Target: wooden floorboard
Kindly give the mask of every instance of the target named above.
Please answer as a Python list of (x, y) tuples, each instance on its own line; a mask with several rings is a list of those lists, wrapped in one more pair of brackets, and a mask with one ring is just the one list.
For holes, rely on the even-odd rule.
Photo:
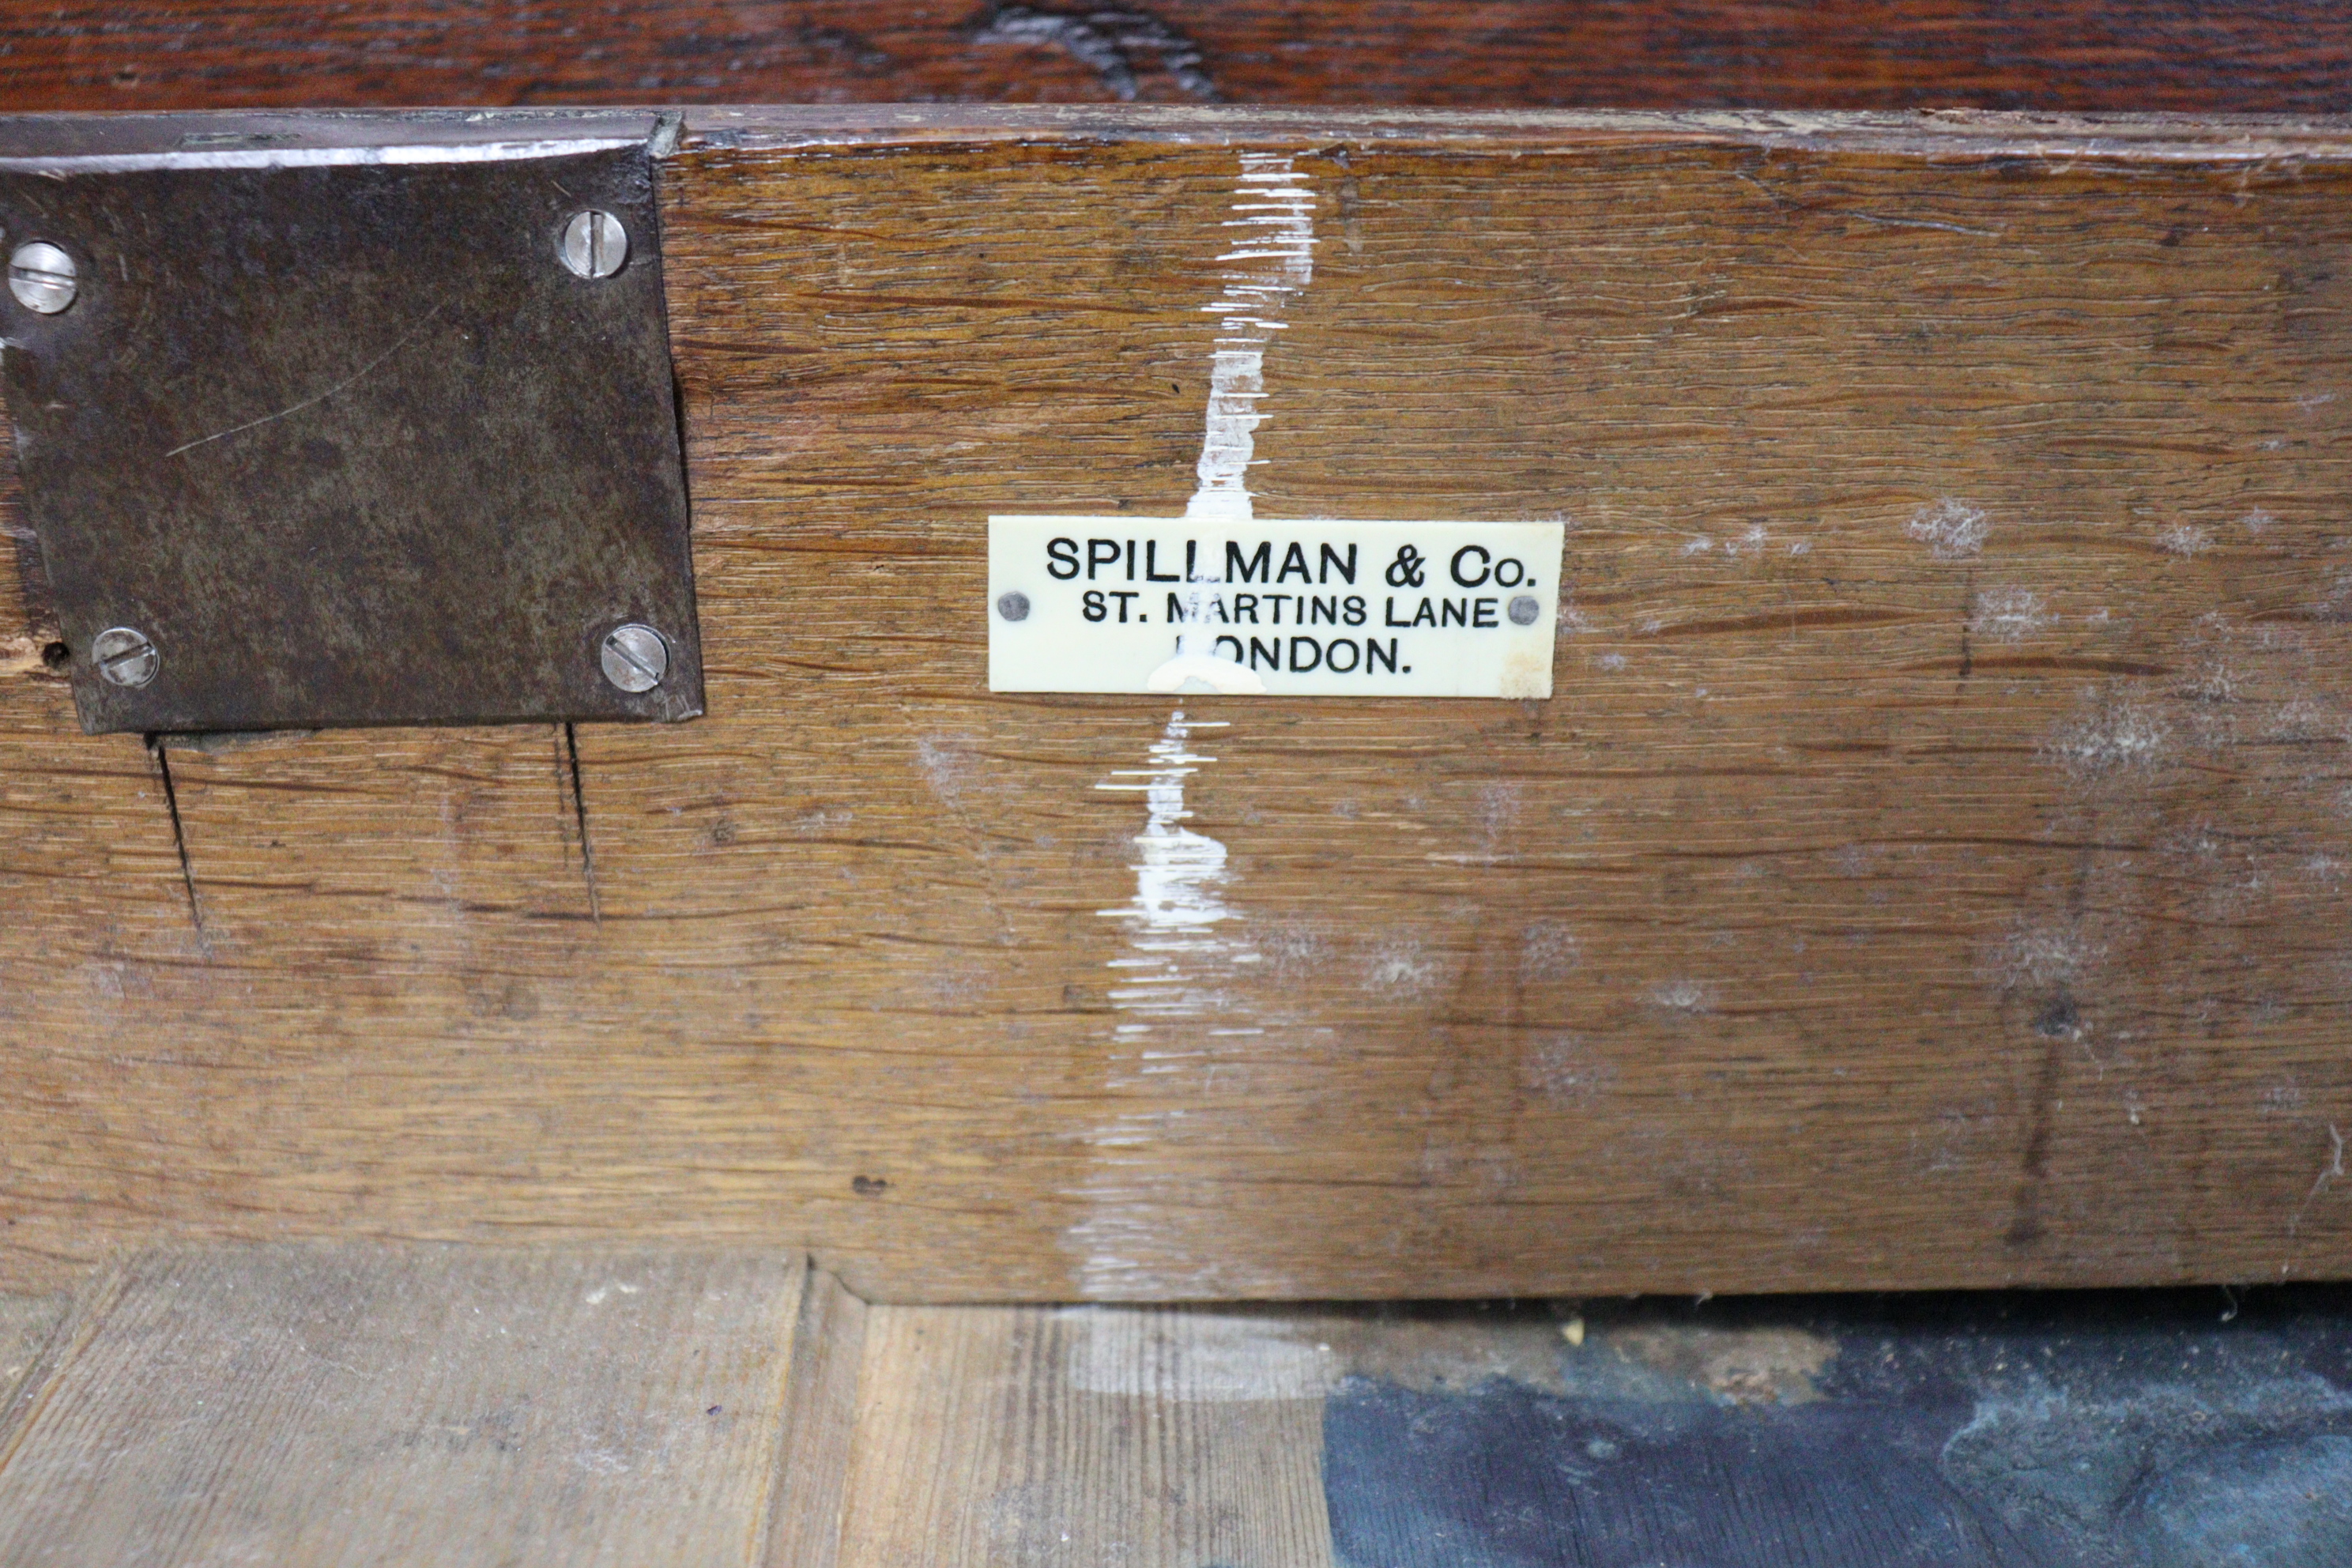
[(0, 1565), (418, 1565), (723, 1564), (737, 1568), (1452, 1568), (1465, 1564), (1798, 1563), (1832, 1568), (2079, 1568), (2084, 1562), (2336, 1568), (2352, 1558), (2352, 1290), (1612, 1300), (1412, 1306), (873, 1307), (779, 1257), (405, 1247), (153, 1252), (103, 1274), (79, 1301), (0, 1301), (0, 1374), (26, 1384), (25, 1417), (0, 1445)]
[(5, 1457), (14, 1436), (29, 1413), (31, 1400), (60, 1353), (75, 1300), (66, 1293), (41, 1295), (0, 1295), (0, 1459)]
[(729, 1257), (383, 1247), (154, 1253), (135, 1262), (78, 1353), (54, 1369), (0, 1476), (0, 1563), (26, 1564), (267, 1563), (289, 1565), (755, 1563), (765, 1534), (789, 1351), (804, 1276), (800, 1258), (751, 1253)]
[(2077, 1568), (2088, 1563), (2336, 1568), (2352, 1557), (2352, 1295), (2269, 1291), (2243, 1303), (2218, 1293), (1568, 1302), (1380, 1309), (875, 1308), (870, 1315), (849, 1496), (845, 1568), (1461, 1568), (1465, 1564), (1808, 1563), (1822, 1568)]
[(793, 1342), (792, 1373), (783, 1409), (781, 1456), (765, 1561), (769, 1568), (835, 1568), (842, 1544), (846, 1477), (855, 1428), (868, 1307), (830, 1272), (816, 1271), (809, 1276)]
[(1198, 1568), (1206, 1563), (1312, 1568), (1331, 1563), (1320, 1473), (1320, 1356), (1280, 1317), (1183, 1310), (874, 1307), (869, 1315), (855, 1451), (851, 1459), (843, 1568), (1011, 1564), (1045, 1568)]
[(11, 1398), (35, 1364), (68, 1308), (68, 1299), (58, 1295), (37, 1296), (0, 1296), (0, 1405)]

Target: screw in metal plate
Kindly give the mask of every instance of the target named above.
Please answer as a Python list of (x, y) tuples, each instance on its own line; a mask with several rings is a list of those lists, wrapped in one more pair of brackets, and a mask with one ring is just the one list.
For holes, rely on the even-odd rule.
[(603, 670), (609, 682), (622, 691), (637, 695), (659, 687), (666, 675), (669, 658), (667, 642), (657, 631), (641, 624), (628, 623), (614, 629), (603, 638), (601, 659)]
[(1511, 622), (1522, 626), (1534, 625), (1541, 614), (1541, 605), (1532, 595), (1522, 595), (1512, 597), (1506, 611)]
[(1026, 619), (1031, 611), (1031, 604), (1025, 594), (1016, 590), (1001, 595), (995, 605), (1002, 617), (1009, 622), (1019, 622)]
[(101, 631), (92, 641), (92, 658), (103, 679), (114, 685), (134, 689), (143, 687), (152, 680), (160, 668), (161, 655), (154, 644), (144, 633), (133, 627), (117, 626)]
[(78, 293), (78, 268), (72, 258), (61, 248), (46, 242), (33, 241), (18, 247), (9, 259), (7, 286), (18, 303), (37, 313), (55, 315), (72, 306)]
[(564, 264), (572, 272), (586, 279), (609, 278), (622, 269), (628, 254), (629, 241), (625, 228), (616, 216), (600, 209), (587, 209), (572, 215), (562, 230), (559, 249)]

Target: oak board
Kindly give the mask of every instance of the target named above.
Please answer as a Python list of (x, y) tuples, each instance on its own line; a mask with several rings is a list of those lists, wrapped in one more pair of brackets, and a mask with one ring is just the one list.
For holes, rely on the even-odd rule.
[[(686, 420), (709, 716), (685, 727), (348, 732), (242, 742), (86, 739), (29, 632), (0, 686), (0, 1282), (50, 1289), (123, 1247), (160, 1239), (404, 1238), (802, 1246), (881, 1300), (1416, 1296), (2259, 1279), (2352, 1272), (2347, 798), (2352, 129), (2338, 121), (1446, 114), (1090, 110), (708, 111), (662, 166), (669, 313)], [(1216, 321), (1244, 163), (1312, 195), (1313, 278), (1280, 296), (1249, 480), (1259, 515), (1566, 520), (1570, 581), (1548, 703), (992, 697), (984, 689), (983, 521), (991, 512), (1181, 513), (1196, 483)], [(1170, 949), (1138, 891), (1155, 775), (1225, 855), (1203, 943)]]

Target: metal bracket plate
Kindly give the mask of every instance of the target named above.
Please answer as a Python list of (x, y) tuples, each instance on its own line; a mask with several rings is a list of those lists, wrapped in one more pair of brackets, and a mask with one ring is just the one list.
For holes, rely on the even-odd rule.
[[(0, 221), (17, 267), (1, 303), (5, 382), (27, 502), (68, 648), (79, 716), (90, 732), (694, 717), (703, 698), (677, 416), (667, 343), (651, 156), (642, 144), (506, 157), (472, 148), (214, 159), (125, 169), (114, 159), (7, 160), (0, 168)], [(49, 314), (61, 284), (25, 261), (30, 246), (54, 246), (69, 262), (71, 303)]]

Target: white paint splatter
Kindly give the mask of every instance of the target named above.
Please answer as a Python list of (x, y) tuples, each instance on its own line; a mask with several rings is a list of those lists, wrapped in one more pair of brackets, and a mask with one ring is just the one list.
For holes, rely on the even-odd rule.
[(2324, 707), (2307, 696), (2297, 696), (2279, 704), (2270, 716), (2263, 740), (2270, 742), (2304, 742), (2329, 738), (2339, 727)]
[[(1244, 523), (1255, 516), (1246, 471), (1255, 462), (1254, 433), (1262, 419), (1264, 356), (1273, 334), (1286, 329), (1285, 310), (1312, 279), (1314, 195), (1289, 154), (1244, 153), (1238, 190), (1225, 227), (1245, 231), (1219, 260), (1244, 264), (1225, 271), (1223, 293), (1203, 310), (1219, 317), (1202, 452), (1196, 465), (1198, 487), (1187, 508), (1187, 519), (1212, 523)], [(1214, 572), (1195, 572), (1190, 579), (1188, 616), (1173, 656), (1147, 679), (1147, 690), (1173, 694), (1195, 679), (1216, 692), (1262, 695), (1264, 680), (1237, 661), (1218, 657), (1203, 610), (1203, 586), (1223, 582), (1221, 565)], [(1211, 537), (1202, 553), (1213, 564), (1223, 560), (1223, 539)]]
[(1573, 1104), (1590, 1100), (1608, 1089), (1615, 1074), (1611, 1065), (1592, 1055), (1586, 1041), (1576, 1034), (1565, 1033), (1528, 1037), (1523, 1045), (1518, 1074), (1522, 1086), (1554, 1101)]
[(1256, 944), (1271, 964), (1276, 977), (1286, 982), (1300, 980), (1321, 973), (1330, 959), (1330, 944), (1325, 933), (1318, 927), (1305, 923), (1286, 923), (1264, 929)]
[(1183, 782), (1213, 758), (1189, 749), (1194, 731), (1226, 726), (1187, 720), (1179, 709), (1150, 752), (1153, 766), (1145, 770), (1120, 770), (1097, 789), (1142, 793), (1148, 805), (1145, 826), (1135, 837), (1137, 892), (1129, 905), (1097, 912), (1129, 924), (1130, 953), (1109, 962), (1128, 981), (1108, 993), (1112, 1004), (1141, 1020), (1118, 1026), (1121, 1036), (1149, 1033), (1156, 1021), (1198, 1016), (1216, 1001), (1214, 984), (1232, 964), (1258, 963), (1258, 953), (1216, 928), (1238, 918), (1220, 896), (1227, 879), (1225, 846), (1182, 825), (1192, 816), (1185, 805)]
[(1222, 319), (1214, 348), (1204, 443), (1196, 468), (1200, 485), (1186, 511), (1189, 518), (1247, 521), (1254, 516), (1245, 478), (1254, 458), (1254, 431), (1262, 419), (1264, 353), (1272, 333), (1285, 330), (1284, 309), (1312, 279), (1314, 196), (1288, 154), (1244, 153), (1240, 187), (1226, 227), (1249, 231), (1219, 260), (1254, 264), (1226, 272), (1222, 297), (1203, 309)]
[(1983, 595), (1970, 621), (1970, 630), (1976, 636), (1996, 642), (2019, 642), (2052, 623), (2042, 595), (2022, 588), (2005, 588)]
[(2071, 774), (2085, 779), (2154, 765), (2168, 752), (2170, 727), (2152, 710), (2131, 702), (2116, 700), (2081, 720), (2059, 727), (2043, 745), (2044, 754)]
[[(1188, 519), (1245, 523), (1255, 515), (1246, 480), (1264, 392), (1264, 353), (1273, 333), (1286, 329), (1285, 307), (1312, 281), (1314, 195), (1288, 153), (1243, 153), (1238, 186), (1225, 228), (1244, 231), (1218, 259), (1229, 264), (1219, 298), (1202, 309), (1219, 318), (1196, 491), (1187, 509)], [(1138, 893), (1129, 907), (1103, 913), (1129, 921), (1136, 953), (1113, 963), (1139, 972), (1129, 985), (1113, 991), (1113, 1003), (1151, 1017), (1191, 1016), (1200, 1010), (1185, 960), (1213, 957), (1221, 964), (1258, 962), (1256, 952), (1219, 937), (1214, 927), (1234, 917), (1216, 892), (1226, 878), (1224, 846), (1187, 827), (1182, 782), (1211, 758), (1191, 752), (1187, 742), (1197, 729), (1224, 727), (1187, 721), (1179, 709), (1150, 752), (1151, 769), (1118, 773), (1099, 789), (1142, 791), (1147, 796), (1147, 822), (1139, 837)], [(1234, 661), (1216, 657), (1205, 617), (1195, 614), (1180, 635), (1177, 655), (1151, 675), (1150, 689), (1173, 692), (1196, 679), (1221, 691), (1264, 691), (1263, 680)], [(1222, 576), (1197, 573), (1191, 589), (1197, 613), (1202, 587), (1222, 582)], [(1202, 553), (1215, 563), (1224, 552), (1213, 539)], [(1146, 1022), (1121, 1029), (1149, 1031)]]
[(1479, 786), (1475, 796), (1483, 848), (1492, 857), (1515, 833), (1522, 809), (1523, 786), (1516, 781), (1491, 781)]
[(2071, 926), (2052, 924), (2021, 925), (2010, 932), (1984, 965), (1986, 978), (2001, 989), (2065, 987), (2073, 984), (2105, 954), (2105, 949)]
[(1670, 1011), (1691, 1013), (1705, 1013), (1713, 1010), (1714, 999), (1711, 988), (1697, 980), (1681, 979), (1660, 984), (1648, 993), (1648, 999), (1653, 1005)]
[(2168, 552), (2185, 558), (2192, 558), (2208, 551), (2211, 546), (2210, 535), (2206, 529), (2181, 523), (2177, 523), (2160, 530), (2156, 537), (2158, 544)]
[(1427, 993), (1437, 973), (1437, 964), (1426, 956), (1423, 945), (1418, 937), (1397, 937), (1380, 943), (1369, 957), (1364, 973), (1364, 983), (1370, 989), (1391, 997), (1411, 997)]
[(1564, 979), (1580, 966), (1582, 953), (1577, 937), (1563, 921), (1543, 919), (1531, 921), (1522, 932), (1518, 969), (1522, 983), (1543, 984)]
[(963, 795), (971, 782), (972, 769), (969, 758), (957, 744), (929, 737), (919, 737), (916, 743), (917, 759), (933, 793), (941, 802), (951, 809), (961, 805)]
[(1919, 510), (1906, 526), (1906, 534), (1927, 545), (1937, 560), (1959, 560), (1979, 555), (1990, 531), (1990, 523), (1982, 510), (1947, 497)]
[[(1108, 998), (1122, 1016), (1108, 1088), (1134, 1100), (1089, 1133), (1097, 1168), (1076, 1194), (1088, 1209), (1064, 1235), (1086, 1294), (1134, 1295), (1140, 1281), (1166, 1294), (1231, 1295), (1240, 1287), (1219, 1268), (1210, 1245), (1171, 1234), (1167, 1166), (1151, 1153), (1129, 1153), (1182, 1133), (1185, 1117), (1201, 1112), (1219, 1096), (1246, 1092), (1254, 1038), (1266, 1032), (1259, 1017), (1229, 999), (1223, 986), (1262, 962), (1256, 947), (1234, 930), (1244, 919), (1224, 899), (1230, 879), (1224, 845), (1186, 826), (1185, 782), (1213, 759), (1191, 749), (1195, 731), (1225, 726), (1188, 720), (1179, 708), (1150, 751), (1148, 769), (1118, 772), (1097, 788), (1143, 794), (1147, 817), (1135, 843), (1136, 896), (1125, 906), (1098, 912), (1128, 926), (1128, 951), (1109, 963), (1121, 976)], [(1185, 515), (1206, 527), (1201, 553), (1218, 572), (1191, 577), (1192, 613), (1173, 656), (1151, 673), (1148, 689), (1174, 694), (1197, 682), (1216, 693), (1264, 693), (1264, 680), (1237, 662), (1217, 657), (1202, 610), (1203, 590), (1223, 581), (1223, 540), (1214, 531), (1255, 518), (1246, 480), (1263, 414), (1265, 350), (1286, 323), (1286, 307), (1312, 279), (1314, 195), (1288, 153), (1244, 153), (1227, 229), (1241, 231), (1219, 259), (1228, 264), (1220, 297), (1203, 309), (1218, 318), (1197, 488)], [(1283, 1294), (1278, 1282), (1253, 1278), (1245, 1293)], [(1171, 1274), (1171, 1259), (1194, 1257), (1190, 1274)]]

